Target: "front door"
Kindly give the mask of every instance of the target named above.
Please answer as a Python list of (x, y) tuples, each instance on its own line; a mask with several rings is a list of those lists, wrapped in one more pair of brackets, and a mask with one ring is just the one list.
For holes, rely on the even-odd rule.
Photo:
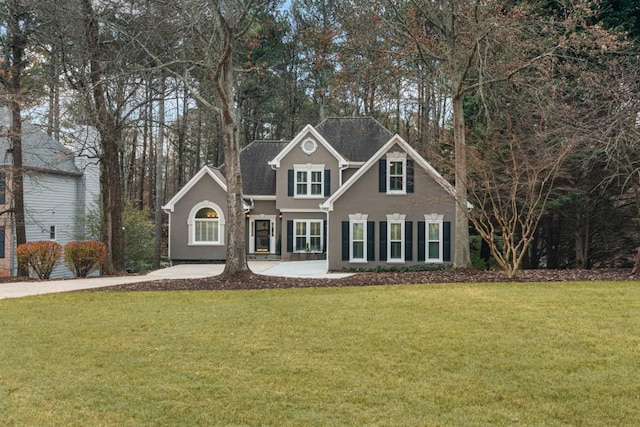
[(271, 235), (270, 230), (270, 220), (255, 220), (255, 253), (270, 253), (270, 239)]

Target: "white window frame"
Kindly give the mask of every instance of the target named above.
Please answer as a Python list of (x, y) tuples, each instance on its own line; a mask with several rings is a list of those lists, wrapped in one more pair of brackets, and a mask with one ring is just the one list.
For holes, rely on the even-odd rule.
[[(407, 160), (405, 152), (394, 152), (390, 153), (387, 153), (386, 176), (386, 184), (387, 194), (394, 194), (405, 195), (407, 190)], [(401, 177), (402, 181), (402, 189), (391, 189), (391, 179), (392, 181), (391, 167), (392, 163), (401, 163), (402, 167), (402, 173)], [(397, 177), (401, 175), (393, 175), (393, 177)]]
[[(425, 215), (425, 263), (443, 263), (443, 215), (433, 214)], [(430, 240), (429, 233), (429, 228), (430, 224), (437, 224), (439, 231), (438, 236), (438, 240)], [(430, 253), (430, 247), (429, 243), (433, 243), (434, 242), (439, 242), (438, 251), (439, 257), (432, 257)]]
[[(188, 242), (188, 246), (224, 246), (225, 230), (225, 222), (223, 210), (215, 203), (208, 201), (204, 201), (195, 205), (190, 212), (187, 220)], [(196, 240), (196, 222), (204, 220), (195, 218), (197, 212), (204, 208), (209, 208), (215, 210), (219, 217), (215, 220), (218, 225), (218, 240), (214, 241), (200, 241)]]
[[(387, 215), (387, 262), (392, 263), (405, 263), (405, 215), (395, 214)], [(400, 251), (401, 255), (400, 258), (391, 258), (392, 250), (392, 242), (398, 242), (398, 240), (391, 240), (392, 232), (392, 225), (400, 224), (400, 229), (401, 237), (399, 241), (400, 243)]]
[[(323, 220), (313, 219), (308, 219), (304, 220), (293, 220), (293, 245), (294, 243), (293, 252), (300, 252), (321, 253), (324, 246), (323, 225), (324, 225)], [(312, 250), (310, 246), (311, 237), (319, 237), (320, 241), (319, 248), (318, 250)], [(320, 231), (319, 235), (311, 235), (311, 223), (319, 223)], [(305, 224), (305, 232), (303, 236), (302, 236), (298, 235), (298, 224)], [(298, 246), (298, 237), (304, 237), (305, 240), (304, 247), (300, 248)], [(309, 250), (307, 252), (307, 246), (309, 246)]]
[[(324, 198), (324, 176), (325, 164), (308, 164), (298, 164), (294, 165), (294, 198), (320, 199)], [(306, 189), (306, 193), (299, 192), (298, 185), (300, 183), (298, 179), (299, 174), (304, 174), (306, 179), (305, 183)], [(320, 192), (317, 194), (312, 194), (313, 185), (317, 185), (320, 184)], [(320, 177), (320, 181), (313, 181), (313, 177), (314, 173), (319, 173)]]
[(49, 229), (49, 240), (54, 241), (58, 240), (57, 239), (57, 229), (56, 225), (51, 225)]
[[(349, 262), (358, 263), (367, 262), (367, 221), (368, 215), (364, 214), (349, 214)], [(353, 251), (355, 241), (354, 238), (354, 225), (361, 224), (363, 228), (363, 234), (362, 241), (363, 249), (361, 258), (355, 258), (354, 255), (354, 249)]]

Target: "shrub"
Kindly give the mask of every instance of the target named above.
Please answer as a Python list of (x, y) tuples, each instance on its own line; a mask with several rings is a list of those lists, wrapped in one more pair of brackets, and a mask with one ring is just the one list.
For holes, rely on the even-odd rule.
[(151, 269), (153, 264), (154, 242), (154, 224), (150, 219), (150, 213), (145, 210), (139, 210), (129, 207), (125, 211), (124, 216), (125, 238), (125, 266), (127, 271), (134, 272), (142, 271)]
[(62, 248), (58, 243), (50, 241), (37, 241), (19, 245), (17, 249), (17, 254), (18, 262), (22, 268), (28, 269), (29, 268), (37, 275), (39, 279), (49, 279), (51, 273), (61, 255)]
[(64, 247), (64, 260), (69, 269), (73, 271), (76, 277), (86, 277), (88, 274), (101, 268), (106, 259), (107, 251), (106, 245), (102, 242), (96, 241), (77, 241), (68, 243)]

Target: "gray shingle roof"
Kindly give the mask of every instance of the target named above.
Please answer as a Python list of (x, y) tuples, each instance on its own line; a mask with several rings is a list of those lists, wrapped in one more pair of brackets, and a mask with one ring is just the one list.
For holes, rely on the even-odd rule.
[(350, 118), (327, 118), (314, 128), (347, 160), (354, 162), (365, 162), (383, 146), (393, 135), (377, 121), (370, 117), (354, 117)]
[[(81, 171), (77, 168), (74, 162), (74, 153), (58, 141), (50, 137), (38, 127), (27, 122), (23, 122), (22, 127), (22, 143), (23, 167), (49, 172), (82, 175)], [(6, 166), (11, 165), (12, 159), (7, 151), (10, 147), (10, 142), (8, 137), (4, 135), (0, 137), (0, 165)]]
[(289, 141), (255, 141), (245, 147), (241, 152), (241, 169), (243, 172), (243, 193), (247, 195), (276, 195), (276, 171), (271, 168), (268, 164), (278, 153), (286, 147)]

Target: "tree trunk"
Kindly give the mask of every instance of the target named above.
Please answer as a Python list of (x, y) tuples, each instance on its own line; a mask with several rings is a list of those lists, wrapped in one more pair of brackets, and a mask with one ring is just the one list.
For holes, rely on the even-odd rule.
[(631, 273), (632, 276), (636, 274), (640, 271), (640, 247), (638, 247), (637, 255), (635, 263)]
[(161, 207), (162, 206), (163, 184), (163, 151), (165, 128), (165, 100), (164, 102), (166, 88), (164, 75), (161, 75), (160, 80), (159, 116), (158, 123), (159, 130), (156, 145), (156, 174), (154, 222), (154, 233), (155, 237), (154, 242), (153, 267), (155, 269), (160, 268), (162, 237), (162, 225), (163, 215)]
[(240, 150), (238, 130), (238, 125), (236, 120), (233, 95), (233, 34), (230, 28), (223, 23), (224, 38), (222, 41), (224, 45), (221, 58), (212, 82), (217, 92), (220, 104), (220, 114), (222, 127), (223, 147), (227, 188), (228, 217), (226, 223), (226, 244), (227, 248), (226, 263), (223, 275), (230, 276), (242, 275), (249, 272), (246, 259), (245, 238), (245, 220), (243, 208), (241, 168), (240, 167)]
[(458, 93), (452, 98), (453, 108), (454, 132), (455, 160), (455, 188), (456, 192), (455, 229), (455, 247), (453, 265), (454, 268), (472, 268), (470, 256), (469, 242), (467, 178), (467, 155), (465, 135), (465, 126), (462, 94)]
[[(19, 20), (20, 6), (17, 0), (8, 1), (8, 35), (10, 46), (10, 53), (11, 59), (5, 81), (10, 100), (11, 120), (10, 140), (13, 159), (12, 174), (12, 185), (15, 237), (17, 246), (26, 243), (26, 229), (25, 222), (23, 164), (22, 149), (21, 86), (22, 71), (25, 64), (24, 59), (24, 51), (27, 39), (20, 27)], [(28, 268), (18, 266), (17, 276), (28, 276)]]
[(120, 128), (114, 115), (107, 104), (100, 59), (100, 45), (98, 31), (98, 24), (94, 15), (91, 0), (82, 0), (82, 8), (85, 31), (89, 52), (90, 77), (92, 86), (92, 98), (95, 105), (96, 117), (94, 117), (94, 123), (100, 135), (101, 159), (101, 186), (103, 206), (103, 238), (107, 248), (107, 259), (104, 265), (104, 273), (109, 274), (124, 271), (124, 245), (122, 184), (118, 149), (121, 136)]

